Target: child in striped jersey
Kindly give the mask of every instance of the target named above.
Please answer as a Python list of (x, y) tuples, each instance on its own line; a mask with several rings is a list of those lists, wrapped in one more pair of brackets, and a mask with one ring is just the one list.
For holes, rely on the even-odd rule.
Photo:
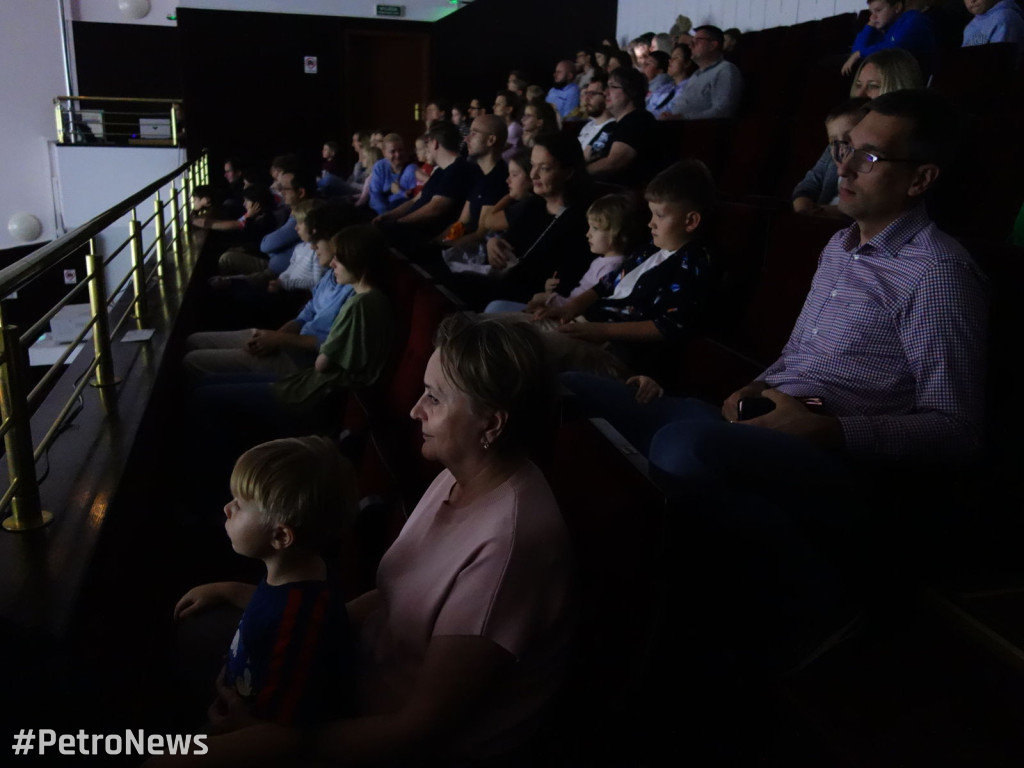
[[(280, 738), (292, 738), (291, 727), (307, 726), (350, 713), (353, 685), (350, 629), (343, 597), (330, 581), (320, 550), (334, 542), (341, 528), (353, 519), (357, 506), (354, 471), (327, 438), (312, 436), (276, 440), (253, 447), (238, 459), (231, 477), (232, 500), (225, 506), (225, 528), (236, 553), (264, 560), (267, 576), (256, 586), (226, 582), (204, 585), (191, 590), (176, 604), (175, 615), (178, 619), (225, 602), (245, 609), (217, 682), (218, 697), (210, 709), (211, 726), (222, 732), (238, 728), (239, 696), (254, 721), (275, 723), (288, 728), (280, 730)], [(231, 723), (217, 722), (232, 709)]]

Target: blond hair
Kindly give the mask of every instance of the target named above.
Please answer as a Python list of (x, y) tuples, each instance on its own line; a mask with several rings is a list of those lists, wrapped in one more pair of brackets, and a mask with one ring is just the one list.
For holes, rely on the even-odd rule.
[(313, 545), (337, 534), (355, 518), (358, 504), (354, 468), (329, 439), (318, 436), (278, 439), (258, 445), (245, 452), (236, 463), (230, 479), (231, 492), (237, 498), (254, 502), (260, 510), (265, 525), (283, 524), (294, 529), (298, 540)]

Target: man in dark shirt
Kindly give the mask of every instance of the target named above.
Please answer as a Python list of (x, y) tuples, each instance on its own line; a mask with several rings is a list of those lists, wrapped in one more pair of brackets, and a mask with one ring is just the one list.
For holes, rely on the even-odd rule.
[(488, 230), (479, 228), (480, 215), (484, 207), (493, 206), (508, 193), (508, 168), (501, 155), (507, 140), (507, 128), (503, 119), (495, 115), (484, 115), (474, 118), (467, 139), (468, 159), (477, 165), (481, 173), (471, 191), (460, 216), (461, 232), (451, 244), (459, 247), (476, 246), (484, 240)]
[(434, 122), (427, 134), (427, 159), (435, 169), (418, 198), (407, 202), (391, 211), (377, 217), (374, 222), (379, 225), (392, 244), (400, 249), (434, 238), (443, 233), (458, 217), (480, 175), (480, 168), (458, 155), (461, 138), (457, 128), (448, 121)]
[(653, 164), (655, 119), (644, 107), (648, 84), (646, 77), (638, 70), (621, 67), (609, 74), (606, 96), (608, 110), (616, 120), (607, 156), (589, 163), (587, 169), (592, 176), (602, 181), (630, 186), (646, 182), (650, 176)]

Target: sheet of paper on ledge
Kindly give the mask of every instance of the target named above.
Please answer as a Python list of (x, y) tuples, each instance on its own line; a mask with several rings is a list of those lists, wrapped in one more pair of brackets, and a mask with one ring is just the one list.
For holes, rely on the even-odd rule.
[[(68, 345), (59, 343), (49, 334), (43, 334), (29, 348), (29, 366), (53, 366), (64, 352)], [(65, 365), (72, 363), (84, 348), (85, 344), (79, 343), (65, 361)]]
[(148, 341), (154, 335), (154, 329), (133, 329), (125, 332), (121, 339), (122, 342), (137, 342)]

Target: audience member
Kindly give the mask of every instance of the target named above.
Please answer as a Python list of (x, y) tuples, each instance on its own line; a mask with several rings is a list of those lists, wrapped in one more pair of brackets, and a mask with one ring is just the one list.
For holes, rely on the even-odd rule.
[(520, 146), (522, 142), (522, 125), (520, 121), (522, 114), (522, 101), (520, 96), (511, 90), (497, 92), (493, 106), (492, 112), (505, 121), (507, 132), (507, 146), (503, 153), (503, 158), (507, 161)]
[[(651, 347), (651, 343), (684, 339), (707, 329), (712, 308), (721, 297), (722, 273), (701, 236), (700, 227), (714, 203), (714, 185), (706, 165), (694, 159), (675, 163), (652, 179), (645, 193), (651, 213), (650, 225), (653, 247), (628, 256), (620, 270), (605, 275), (599, 283), (562, 304), (548, 303), (537, 316), (561, 321), (555, 332), (564, 338), (552, 348), (562, 370), (595, 366), (609, 373), (624, 370), (623, 366), (650, 372), (666, 354), (662, 345)], [(613, 358), (587, 345), (612, 345)], [(582, 315), (586, 322), (573, 322)]]
[(406, 162), (403, 139), (398, 133), (390, 133), (384, 139), (384, 157), (373, 165), (369, 183), (369, 205), (378, 215), (386, 213), (407, 201), (409, 191), (416, 187), (416, 165)]
[(576, 76), (574, 64), (571, 60), (563, 60), (558, 62), (554, 71), (554, 84), (547, 94), (545, 101), (551, 104), (563, 119), (579, 107), (580, 93), (579, 87), (575, 81)]
[(219, 721), (210, 756), (231, 764), (257, 764), (267, 750), (290, 745), (298, 738), (298, 730), (354, 713), (356, 681), (354, 643), (342, 594), (329, 578), (322, 552), (354, 519), (358, 511), (355, 471), (330, 440), (320, 436), (276, 440), (250, 448), (236, 462), (230, 481), (232, 499), (224, 508), (224, 527), (235, 553), (263, 561), (267, 572), (257, 587), (226, 582), (207, 584), (189, 590), (175, 605), (174, 618), (179, 621), (226, 603), (243, 612), (216, 685), (217, 698), (210, 709), (212, 719), (225, 717), (228, 697), (240, 697), (252, 719), (278, 726), (259, 741), (239, 737), (241, 726)]
[(868, 0), (867, 4), (870, 12), (868, 23), (853, 42), (853, 51), (841, 68), (842, 75), (849, 75), (858, 61), (878, 51), (890, 48), (901, 48), (910, 52), (917, 58), (923, 70), (927, 72), (933, 71), (936, 63), (937, 44), (932, 26), (919, 11), (905, 9), (904, 0)]
[(337, 176), (340, 172), (340, 157), (338, 156), (339, 146), (336, 141), (328, 141), (323, 144), (321, 152), (322, 161), (321, 166), (321, 175), (325, 173), (330, 173)]
[(991, 43), (1007, 42), (1015, 44), (1018, 52), (1018, 61), (1024, 51), (1024, 16), (1019, 5), (1013, 0), (965, 0), (965, 7), (974, 16), (963, 30), (963, 47), (973, 46)]
[(441, 121), (450, 121), (450, 106), (447, 102), (437, 99), (432, 99), (426, 106), (424, 113), (424, 118), (425, 130), (429, 131), (430, 127), (436, 122)]
[(452, 275), (452, 283), (460, 289), (460, 296), (478, 310), (494, 299), (528, 301), (554, 272), (558, 272), (563, 285), (557, 290), (567, 294), (584, 273), (590, 260), (586, 244), (586, 212), (591, 196), (590, 179), (586, 173), (581, 149), (576, 139), (561, 132), (538, 138), (532, 152), (531, 176), (534, 194), (523, 203), (505, 234), (487, 240), (487, 254), (490, 273), (485, 275), (466, 273)]
[(522, 142), (524, 146), (533, 147), (536, 139), (541, 136), (549, 135), (559, 132), (559, 127), (557, 113), (551, 104), (540, 99), (535, 99), (527, 103), (521, 120), (522, 128)]
[(660, 115), (660, 119), (717, 119), (734, 117), (739, 108), (743, 86), (742, 75), (737, 67), (723, 58), (722, 48), (724, 37), (720, 29), (706, 24), (694, 30), (691, 43), (692, 59), (698, 68), (690, 77), (686, 85), (669, 104), (667, 110)]
[(675, 83), (672, 77), (668, 74), (669, 64), (669, 54), (659, 51), (652, 51), (648, 56), (643, 71), (648, 80), (648, 94), (645, 101), (646, 108), (650, 111), (654, 103), (661, 103), (675, 90)]
[(243, 181), (246, 169), (241, 160), (236, 157), (229, 157), (224, 164), (224, 178), (227, 184), (222, 206), (225, 216), (229, 218), (236, 218), (241, 216), (244, 211), (242, 200)]
[[(835, 235), (825, 248), (802, 311), (779, 359), (752, 383), (729, 396), (719, 412), (699, 402), (658, 398), (629, 412), (606, 412), (616, 425), (661, 468), (679, 477), (729, 477), (785, 492), (781, 467), (801, 466), (800, 482), (843, 482), (836, 476), (857, 471), (855, 461), (962, 461), (981, 449), (986, 349), (987, 299), (983, 276), (964, 248), (929, 220), (923, 201), (949, 161), (958, 122), (948, 103), (930, 91), (895, 91), (871, 101), (868, 114), (835, 149), (840, 178), (839, 210), (855, 222)], [(739, 402), (758, 397), (770, 411), (736, 426)], [(625, 391), (615, 407), (626, 406)]]
[(680, 95), (696, 68), (696, 64), (692, 61), (690, 46), (676, 45), (669, 58), (667, 73), (672, 81), (672, 87), (662, 93), (661, 97), (656, 99), (650, 99), (648, 110), (657, 118), (668, 112), (672, 103), (680, 99)]
[(654, 138), (654, 117), (643, 107), (647, 89), (647, 82), (643, 74), (633, 68), (619, 68), (610, 73), (606, 92), (607, 108), (616, 121), (607, 154), (597, 159), (592, 147), (591, 160), (587, 166), (588, 172), (597, 179), (607, 182), (626, 185), (642, 183), (649, 178), (655, 155)]
[(517, 94), (522, 100), (525, 96), (525, 91), (529, 84), (529, 77), (521, 70), (512, 70), (509, 75), (507, 81), (507, 90)]
[(629, 53), (623, 50), (617, 49), (611, 52), (608, 56), (606, 70), (609, 74), (620, 67), (630, 69), (634, 68), (634, 63)]
[(583, 104), (586, 115), (590, 118), (581, 130), (578, 139), (583, 149), (586, 162), (606, 156), (609, 149), (615, 121), (608, 109), (605, 94), (607, 86), (607, 75), (598, 72), (593, 79), (582, 91)]
[[(532, 167), (531, 160), (532, 148), (521, 147), (507, 160), (508, 172), (508, 193), (489, 210), (485, 207), (481, 212), (480, 227), (490, 232), (501, 232), (507, 230), (516, 219), (524, 207), (523, 203), (533, 195), (533, 185), (531, 177)], [(482, 255), (481, 263), (486, 262), (486, 249)]]
[(636, 207), (630, 195), (614, 194), (598, 198), (587, 211), (588, 232), (587, 239), (591, 254), (595, 256), (587, 271), (567, 297), (555, 291), (561, 283), (556, 271), (544, 284), (544, 291), (536, 293), (529, 302), (493, 301), (485, 309), (486, 313), (520, 312), (534, 313), (549, 307), (563, 308), (568, 301), (591, 289), (605, 276), (618, 270), (627, 253), (631, 253), (635, 245), (633, 234), (637, 228), (631, 219), (635, 218)]
[(480, 173), (479, 169), (458, 154), (460, 139), (457, 129), (449, 122), (437, 121), (427, 134), (427, 159), (435, 168), (417, 200), (408, 201), (374, 219), (393, 244), (403, 250), (414, 251), (422, 242), (436, 237), (445, 231), (458, 217)]
[(260, 254), (261, 241), (276, 229), (276, 221), (273, 214), (273, 199), (268, 188), (256, 184), (242, 190), (243, 214), (239, 219), (215, 219), (209, 216), (193, 219), (192, 224), (199, 228), (224, 232), (232, 234), (226, 239), (230, 246), (220, 259), (222, 274), (233, 274), (229, 265), (252, 263), (265, 266), (267, 259)]
[(483, 115), (487, 114), (487, 110), (480, 98), (472, 98), (468, 104), (467, 113), (471, 121), (472, 120)]
[(896, 90), (925, 88), (925, 78), (920, 66), (912, 54), (898, 48), (890, 48), (873, 54), (861, 62), (850, 90), (850, 98), (872, 98)]
[(741, 31), (737, 28), (730, 28), (723, 31), (723, 53), (733, 53), (736, 49), (739, 43), (741, 36)]
[(473, 121), (468, 142), (468, 158), (477, 164), (481, 174), (471, 191), (456, 225), (461, 231), (451, 244), (463, 248), (475, 246), (482, 242), (488, 230), (478, 226), (484, 207), (492, 207), (503, 197), (507, 187), (508, 167), (500, 155), (506, 143), (506, 131), (504, 121), (495, 115), (485, 115)]
[(675, 44), (671, 36), (666, 33), (662, 33), (655, 35), (651, 42), (650, 51), (659, 51), (668, 55), (671, 51)]
[(329, 266), (334, 255), (333, 236), (352, 222), (351, 214), (338, 206), (321, 206), (306, 214), (305, 233), (313, 247), (319, 269), (324, 270), (314, 288), (310, 299), (294, 319), (284, 323), (275, 331), (254, 327), (231, 331), (204, 331), (188, 336), (183, 364), (187, 373), (194, 380), (213, 375), (254, 373), (273, 378), (289, 375), (314, 364), (318, 350), (325, 341), (341, 307), (353, 292), (350, 284), (339, 284)]
[(582, 96), (582, 91), (591, 81), (595, 73), (594, 56), (594, 52), (587, 48), (580, 48), (576, 54), (575, 60), (576, 82)]
[(847, 141), (851, 130), (867, 112), (866, 106), (870, 99), (864, 98), (853, 98), (842, 103), (832, 110), (824, 121), (829, 144), (824, 153), (793, 191), (792, 202), (794, 212), (831, 217), (843, 217), (837, 206), (838, 198), (838, 177), (833, 148), (837, 143)]

